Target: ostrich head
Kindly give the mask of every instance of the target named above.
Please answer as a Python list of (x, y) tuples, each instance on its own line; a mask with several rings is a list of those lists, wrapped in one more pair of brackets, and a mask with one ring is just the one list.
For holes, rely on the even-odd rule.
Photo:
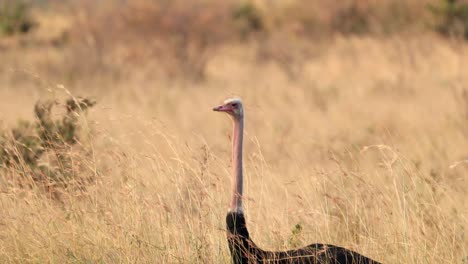
[(232, 117), (235, 119), (242, 119), (244, 114), (243, 111), (242, 100), (239, 98), (230, 98), (225, 100), (223, 104), (214, 108), (213, 107), (213, 111), (223, 112), (227, 113)]

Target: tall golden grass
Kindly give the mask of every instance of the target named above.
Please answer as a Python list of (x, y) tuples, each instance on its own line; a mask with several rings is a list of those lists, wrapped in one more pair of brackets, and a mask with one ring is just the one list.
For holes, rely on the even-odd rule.
[[(117, 68), (119, 73), (100, 72), (100, 66), (88, 79), (86, 72), (71, 78), (58, 70), (69, 66), (69, 48), (49, 46), (10, 46), (3, 51), (0, 72), (0, 119), (4, 128), (12, 127), (19, 118), (33, 119), (32, 106), (39, 98), (62, 98), (71, 95), (95, 96), (99, 104), (89, 111), (86, 124), (93, 132), (85, 143), (91, 151), (91, 157), (77, 157), (76, 175), (93, 172), (95, 181), (84, 190), (64, 190), (61, 201), (52, 199), (38, 186), (23, 188), (9, 179), (15, 176), (13, 171), (0, 179), (0, 263), (229, 263), (224, 220), (230, 191), (230, 120), (210, 110), (227, 96), (238, 95), (244, 99), (246, 107), (245, 166), (245, 201), (247, 220), (252, 237), (262, 248), (280, 250), (315, 242), (329, 243), (347, 247), (384, 263), (465, 263), (468, 255), (467, 220), (468, 102), (466, 98), (468, 44), (425, 33), (387, 37), (337, 36), (315, 42), (296, 40), (284, 44), (293, 47), (305, 45), (312, 53), (302, 63), (293, 79), (276, 60), (258, 61), (259, 42), (252, 41), (223, 44), (212, 53), (204, 69), (205, 81), (188, 83), (180, 74), (167, 79), (153, 73), (158, 71), (157, 57), (129, 66), (117, 60), (106, 62)], [(83, 56), (76, 63), (84, 63), (94, 58)]]

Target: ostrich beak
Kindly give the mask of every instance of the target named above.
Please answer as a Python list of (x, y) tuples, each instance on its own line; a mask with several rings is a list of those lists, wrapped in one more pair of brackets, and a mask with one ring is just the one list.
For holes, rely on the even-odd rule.
[(213, 111), (222, 112), (231, 112), (232, 110), (231, 108), (225, 105), (221, 105), (216, 107), (215, 108), (214, 106)]

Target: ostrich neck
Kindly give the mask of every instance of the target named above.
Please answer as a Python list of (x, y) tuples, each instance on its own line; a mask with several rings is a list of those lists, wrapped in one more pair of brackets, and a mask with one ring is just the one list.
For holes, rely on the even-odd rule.
[(238, 119), (234, 119), (233, 129), (232, 144), (232, 171), (233, 181), (230, 206), (229, 211), (233, 212), (242, 213), (243, 212), (242, 203), (243, 185), (242, 158), (243, 134), (243, 117)]

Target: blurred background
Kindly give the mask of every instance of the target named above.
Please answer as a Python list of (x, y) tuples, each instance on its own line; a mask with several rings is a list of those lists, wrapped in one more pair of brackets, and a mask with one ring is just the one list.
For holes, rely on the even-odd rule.
[[(359, 43), (342, 45), (361, 47), (370, 42), (399, 46), (405, 51), (404, 43), (411, 43), (418, 39), (425, 39), (431, 42), (447, 42), (453, 45), (459, 44), (468, 37), (468, 18), (467, 3), (459, 0), (421, 0), (399, 1), (346, 0), (338, 4), (319, 1), (190, 1), (110, 1), (64, 1), (44, 0), (36, 1), (6, 0), (1, 2), (1, 35), (2, 60), (12, 68), (21, 63), (30, 65), (29, 70), (47, 78), (59, 78), (65, 85), (87, 86), (86, 81), (90, 82), (138, 78), (191, 82), (226, 80), (218, 66), (229, 64), (218, 62), (228, 56), (239, 63), (275, 67), (292, 82), (308, 78), (307, 66), (313, 61), (321, 58), (342, 42), (346, 41)], [(396, 55), (400, 61), (412, 60), (406, 53)], [(14, 54), (16, 50), (24, 55), (22, 61)], [(340, 55), (346, 60), (353, 52)]]
[(0, 0), (0, 209), (0, 263), (154, 263), (230, 263), (223, 223), (230, 191), (230, 121), (211, 109), (229, 96), (242, 96), (246, 109), (245, 169), (246, 173), (246, 215), (253, 239), (263, 248), (280, 250), (318, 242), (339, 244), (385, 263), (468, 263), (468, 184), (467, 180), (468, 140), (468, 0), (344, 0), (340, 1), (298, 0), (132, 0)]

